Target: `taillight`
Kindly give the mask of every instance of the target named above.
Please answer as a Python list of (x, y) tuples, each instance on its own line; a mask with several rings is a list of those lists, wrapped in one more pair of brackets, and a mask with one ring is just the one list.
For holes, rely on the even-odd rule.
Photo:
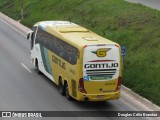
[(86, 48), (87, 46), (88, 45), (84, 45), (83, 48)]
[(84, 85), (83, 78), (80, 78), (79, 83), (79, 84), (78, 88), (80, 92), (85, 93), (86, 93), (86, 91), (84, 87)]
[(121, 77), (119, 75), (118, 79), (117, 88), (116, 86), (115, 92), (120, 90), (121, 84)]

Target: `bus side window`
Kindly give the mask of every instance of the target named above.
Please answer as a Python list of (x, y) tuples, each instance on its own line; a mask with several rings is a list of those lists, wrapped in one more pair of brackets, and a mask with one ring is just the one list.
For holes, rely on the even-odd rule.
[(33, 49), (34, 43), (33, 36), (34, 32), (32, 31), (27, 34), (27, 38), (30, 42), (31, 51)]
[(34, 31), (31, 35), (31, 40), (34, 41), (34, 37), (35, 33)]
[[(35, 41), (36, 36), (37, 32), (37, 28), (39, 27), (35, 26), (34, 26), (32, 30), (33, 30), (33, 33), (31, 37), (32, 40)], [(33, 42), (33, 43), (34, 43), (35, 42)], [(36, 45), (36, 42), (35, 43)]]
[(71, 63), (74, 64), (76, 63), (77, 59), (77, 55), (75, 51), (73, 49), (72, 54), (72, 59)]
[(36, 26), (33, 27), (34, 34), (33, 35), (33, 40), (35, 38), (35, 34), (37, 30), (38, 27)]
[(31, 35), (31, 51), (33, 49), (34, 41), (33, 36), (33, 32)]

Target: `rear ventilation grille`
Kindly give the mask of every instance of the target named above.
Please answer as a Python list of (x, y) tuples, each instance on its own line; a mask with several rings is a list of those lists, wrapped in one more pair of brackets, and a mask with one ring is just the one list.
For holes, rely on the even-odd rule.
[(97, 80), (98, 78), (101, 79), (111, 79), (116, 73), (116, 69), (99, 69), (97, 70), (87, 70), (86, 73), (88, 77), (89, 75), (92, 80)]

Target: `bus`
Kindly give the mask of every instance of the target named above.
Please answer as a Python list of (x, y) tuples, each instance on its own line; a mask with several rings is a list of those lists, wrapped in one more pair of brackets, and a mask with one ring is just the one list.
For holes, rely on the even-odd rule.
[(28, 33), (27, 37), (30, 41), (31, 49), (31, 60), (32, 64), (37, 68), (38, 73), (42, 73), (55, 83), (58, 86), (60, 94), (64, 95), (68, 100), (75, 99), (79, 101), (102, 101), (118, 99), (120, 98), (120, 92), (122, 72), (122, 60), (121, 49), (120, 45), (110, 40), (100, 36), (97, 34), (81, 26), (76, 24), (69, 21), (42, 21), (37, 23), (33, 27), (33, 31)]

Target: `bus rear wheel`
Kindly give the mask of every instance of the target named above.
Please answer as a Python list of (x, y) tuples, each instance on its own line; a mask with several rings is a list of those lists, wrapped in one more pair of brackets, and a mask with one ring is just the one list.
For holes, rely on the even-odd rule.
[(62, 83), (62, 78), (59, 78), (59, 82), (58, 86), (59, 88), (60, 94), (64, 96), (65, 95), (65, 91), (64, 87)]
[(66, 81), (65, 86), (65, 93), (66, 97), (68, 100), (72, 100), (72, 98), (69, 94), (69, 92), (68, 83)]

